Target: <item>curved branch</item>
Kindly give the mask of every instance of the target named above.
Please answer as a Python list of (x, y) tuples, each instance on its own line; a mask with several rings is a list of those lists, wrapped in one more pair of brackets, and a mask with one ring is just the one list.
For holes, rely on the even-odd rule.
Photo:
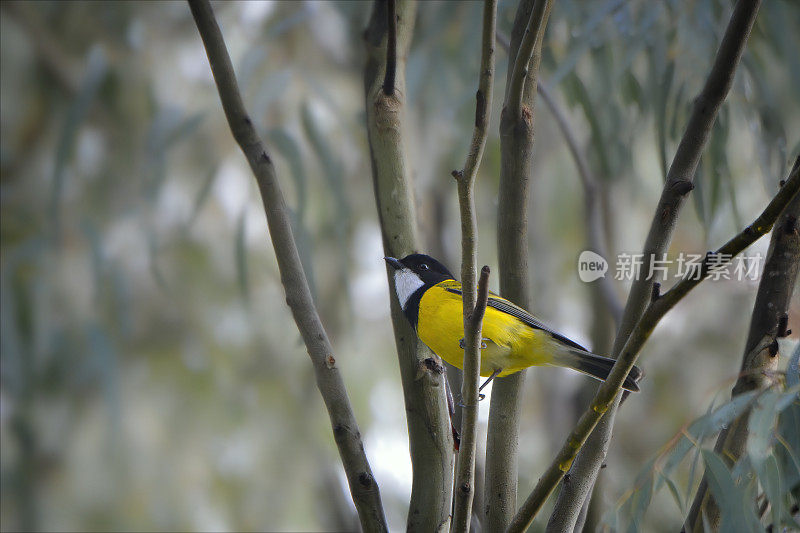
[(462, 435), (456, 471), (455, 496), (452, 527), (453, 531), (468, 532), (471, 516), (475, 482), (475, 464), (480, 366), (480, 351), (482, 320), (488, 297), (489, 267), (483, 267), (476, 294), (475, 283), (477, 264), (477, 223), (474, 205), (474, 184), (487, 140), (491, 109), (495, 63), (494, 40), (496, 25), (497, 0), (484, 0), (479, 86), (476, 96), (475, 124), (472, 138), (463, 171), (454, 173), (458, 181), (458, 192), (462, 237), (462, 262), (461, 269), (464, 333), (464, 353), (462, 391)]
[(224, 40), (208, 0), (190, 0), (189, 5), (205, 47), (224, 111), (233, 136), (245, 155), (258, 183), (287, 301), (313, 364), (317, 385), (327, 408), (335, 439), (362, 527), (366, 531), (386, 531), (387, 527), (378, 487), (366, 457), (357, 422), (354, 416), (342, 377), (337, 367), (332, 348), (313, 302), (292, 232), (287, 209), (273, 164), (245, 109)]
[(660, 320), (670, 310), (692, 290), (704, 280), (711, 264), (710, 257), (715, 254), (721, 261), (714, 261), (714, 265), (724, 265), (758, 239), (770, 231), (779, 215), (797, 194), (800, 189), (800, 173), (797, 165), (790, 177), (758, 218), (750, 225), (714, 252), (709, 253), (699, 272), (691, 272), (663, 295), (649, 299), (650, 303), (631, 333), (607, 379), (600, 387), (588, 410), (583, 414), (556, 457), (521, 508), (508, 531), (525, 531), (550, 494), (570, 467), (577, 454), (600, 419), (614, 405), (622, 384), (634, 365), (641, 349)]
[[(788, 310), (800, 267), (800, 236), (797, 225), (800, 214), (800, 194), (797, 194), (781, 215), (773, 230), (770, 245), (753, 309), (748, 337), (745, 346), (740, 375), (732, 391), (732, 397), (754, 390), (763, 389), (770, 386), (773, 381), (767, 376), (778, 367), (778, 351), (770, 347), (777, 346), (776, 340), (787, 335)], [(744, 413), (720, 433), (714, 449), (732, 465), (744, 454), (748, 433), (748, 413)], [(709, 491), (705, 477), (699, 486), (686, 522), (686, 529), (701, 532), (705, 518), (712, 528), (719, 527), (720, 511)], [(800, 156), (795, 160), (792, 176), (800, 172)], [(771, 349), (762, 349), (765, 345)]]
[[(674, 157), (644, 245), (642, 271), (649, 272), (652, 259), (657, 258), (667, 251), (684, 200), (693, 187), (696, 168), (709, 137), (719, 109), (731, 88), (735, 72), (757, 14), (761, 0), (738, 0), (724, 34), (707, 79), (693, 106), (692, 113)], [(582, 506), (596, 480), (610, 442), (615, 414), (619, 400), (617, 400), (592, 435), (571, 470), (571, 483), (563, 487), (556, 506), (566, 506), (565, 519), (557, 528), (569, 530), (574, 528)], [(612, 350), (612, 357), (618, 357), (643, 313), (651, 297), (652, 283), (642, 276), (633, 282)]]

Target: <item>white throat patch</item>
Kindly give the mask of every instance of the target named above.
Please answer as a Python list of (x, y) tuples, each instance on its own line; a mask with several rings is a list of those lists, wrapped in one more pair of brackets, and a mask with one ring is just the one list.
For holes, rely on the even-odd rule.
[(396, 293), (400, 304), (404, 310), (409, 299), (416, 291), (424, 285), (424, 283), (417, 275), (407, 268), (403, 268), (403, 269), (396, 271), (394, 277)]

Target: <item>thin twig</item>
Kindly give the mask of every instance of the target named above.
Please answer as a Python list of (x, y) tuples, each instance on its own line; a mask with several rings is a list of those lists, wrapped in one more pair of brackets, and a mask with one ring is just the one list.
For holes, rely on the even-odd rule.
[(465, 532), (469, 529), (474, 491), (475, 455), (477, 436), (478, 390), (480, 375), (480, 349), (482, 320), (488, 296), (489, 266), (483, 267), (476, 294), (475, 283), (477, 264), (477, 223), (474, 205), (474, 185), (486, 143), (490, 118), (495, 64), (494, 39), (496, 28), (497, 0), (484, 0), (479, 86), (476, 95), (475, 123), (472, 138), (463, 171), (454, 173), (457, 177), (462, 236), (462, 256), (461, 275), (463, 300), (464, 352), (462, 389), (462, 417), (461, 438), (455, 478), (455, 499), (451, 531)]
[(519, 116), (522, 109), (523, 91), (526, 78), (529, 74), (529, 65), (536, 43), (541, 40), (542, 29), (546, 22), (546, 14), (549, 10), (547, 6), (552, 4), (552, 0), (536, 0), (529, 19), (518, 51), (515, 55), (515, 60), (506, 95), (506, 110), (513, 116)]
[[(543, 80), (537, 80), (537, 91), (554, 117), (576, 165), (584, 192), (585, 211), (584, 216), (587, 244), (588, 248), (605, 258), (609, 257), (607, 251), (599, 199), (599, 184), (578, 143), (576, 135), (567, 117), (567, 113), (557, 101), (548, 85)], [(612, 278), (608, 276), (602, 276), (598, 281), (598, 287), (600, 294), (613, 318), (615, 324), (619, 324), (623, 310), (621, 302), (615, 291)], [(496, 32), (496, 41), (508, 53), (510, 45), (509, 37), (500, 32)]]
[[(579, 145), (565, 112), (557, 102), (547, 84), (539, 80), (537, 87), (537, 92), (553, 115), (566, 142), (578, 170), (578, 174), (584, 191), (584, 216), (587, 244), (588, 248), (606, 259), (609, 258), (606, 245), (606, 240), (600, 205), (600, 186)], [(613, 319), (615, 324), (619, 325), (622, 315), (622, 304), (614, 288), (613, 277), (609, 276), (602, 276), (598, 281), (598, 289)]]
[(378, 487), (366, 457), (357, 422), (354, 416), (342, 377), (337, 367), (332, 348), (313, 302), (306, 278), (292, 233), (290, 219), (273, 164), (245, 109), (231, 62), (224, 40), (208, 0), (190, 0), (189, 5), (204, 44), (226, 117), (234, 137), (245, 155), (258, 183), (287, 301), (313, 364), (317, 385), (327, 408), (335, 439), (362, 527), (366, 531), (386, 531), (387, 527)]
[(389, 96), (393, 96), (395, 91), (395, 83), (397, 64), (397, 23), (396, 0), (388, 0), (387, 9), (387, 38), (386, 61), (386, 66), (384, 82), (382, 87), (385, 95)]
[[(478, 346), (481, 340), (482, 323), (488, 301), (488, 282), (490, 271), (489, 266), (483, 266), (478, 283), (476, 307), (465, 321), (465, 354), (464, 369), (465, 379), (468, 375), (474, 375), (474, 386), (467, 385), (467, 378), (462, 386), (462, 437), (455, 480), (453, 521), (451, 531), (456, 532), (468, 532), (471, 519), (472, 504), (475, 492), (475, 454), (477, 435), (477, 421), (479, 394), (478, 387), (480, 364), (480, 354)], [(470, 344), (475, 344), (475, 354), (469, 354), (467, 350)]]
[[(606, 381), (602, 383), (590, 407), (582, 416), (552, 463), (545, 472), (528, 498), (523, 504), (508, 531), (524, 531), (529, 525), (555, 487), (569, 469), (578, 452), (601, 417), (608, 412), (621, 388), (622, 384), (635, 363), (641, 349), (660, 320), (670, 310), (706, 277), (708, 264), (706, 263), (700, 274), (690, 273), (656, 300), (651, 301), (630, 336)], [(738, 254), (769, 231), (782, 211), (800, 190), (800, 173), (796, 168), (780, 190), (757, 219), (750, 225), (713, 253), (728, 263)]]

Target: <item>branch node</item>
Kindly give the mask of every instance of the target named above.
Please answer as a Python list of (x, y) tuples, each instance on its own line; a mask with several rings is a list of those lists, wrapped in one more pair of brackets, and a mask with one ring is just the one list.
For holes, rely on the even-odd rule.
[(481, 128), (485, 126), (486, 122), (486, 98), (483, 92), (479, 88), (476, 94), (476, 102), (475, 125), (476, 128)]
[(458, 181), (462, 180), (464, 174), (463, 170), (456, 170), (458, 169), (451, 171), (451, 176), (457, 180)]
[(779, 345), (777, 339), (770, 344), (768, 348), (770, 357), (776, 357), (779, 351)]
[(444, 366), (438, 361), (434, 357), (430, 357), (423, 360), (423, 365), (427, 371), (436, 373), (440, 375), (444, 373)]
[(368, 488), (372, 485), (373, 479), (373, 477), (367, 472), (362, 472), (359, 476), (358, 478), (359, 482), (363, 487)]
[(662, 284), (658, 282), (654, 282), (652, 286), (651, 299), (651, 303), (657, 301), (661, 296), (660, 291), (661, 285)]
[(792, 234), (796, 232), (796, 226), (797, 220), (796, 216), (789, 214), (786, 218), (784, 229), (786, 234)]
[(682, 179), (674, 183), (672, 187), (675, 192), (681, 196), (685, 196), (687, 194), (695, 188), (694, 184), (688, 180)]
[(788, 330), (788, 313), (782, 313), (778, 319), (777, 334), (777, 338), (785, 338), (790, 334), (791, 330)]

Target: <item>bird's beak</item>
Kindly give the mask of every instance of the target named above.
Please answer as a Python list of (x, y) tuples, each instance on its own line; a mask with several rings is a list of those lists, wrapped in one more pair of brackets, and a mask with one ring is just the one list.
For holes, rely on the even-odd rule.
[(391, 257), (384, 257), (384, 259), (387, 263), (389, 265), (396, 270), (399, 270), (405, 267), (402, 264), (398, 259)]

